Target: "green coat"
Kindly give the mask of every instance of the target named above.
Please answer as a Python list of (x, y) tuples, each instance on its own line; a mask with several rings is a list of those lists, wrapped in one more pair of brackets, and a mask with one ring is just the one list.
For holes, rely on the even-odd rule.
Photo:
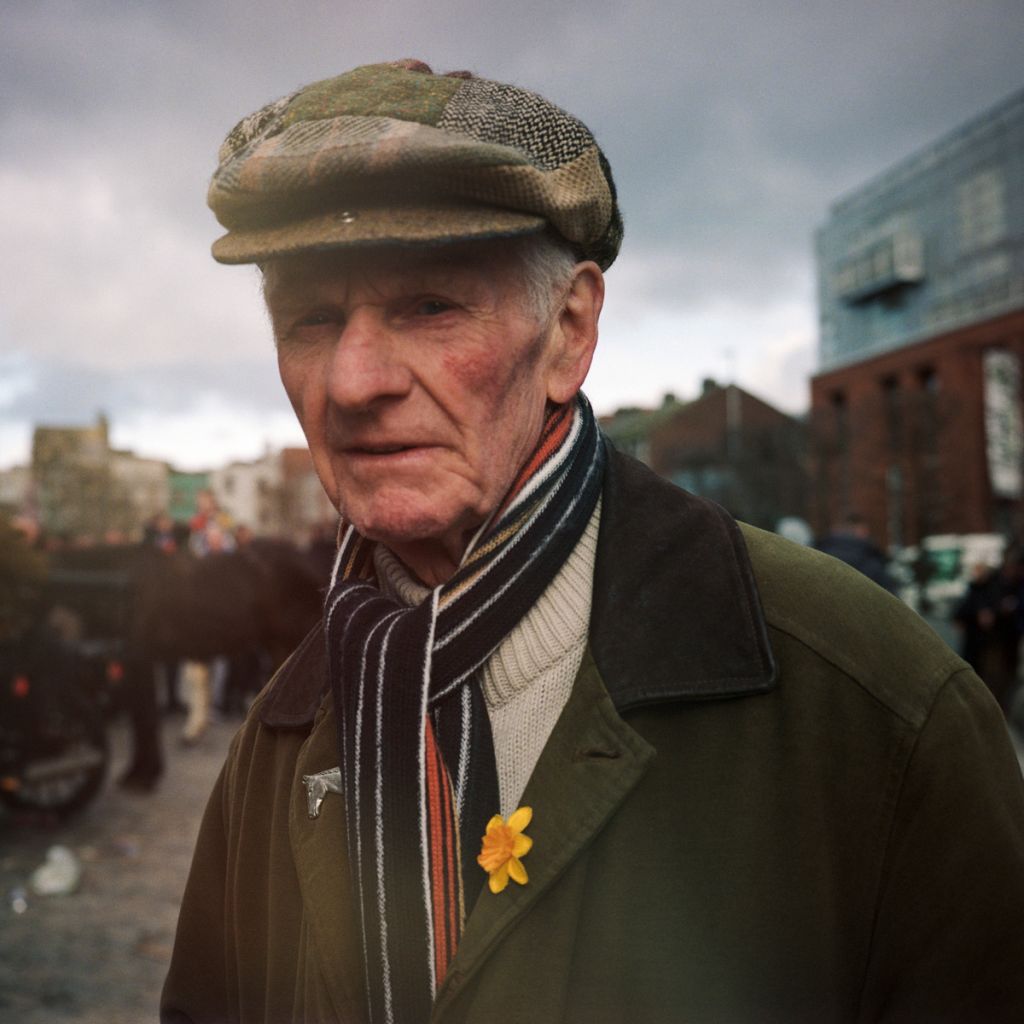
[[(435, 1022), (638, 1022), (1019, 1021), (1024, 1019), (1024, 786), (1000, 713), (977, 678), (912, 612), (844, 565), (759, 531), (737, 526), (719, 508), (680, 492), (623, 456), (613, 455), (604, 492), (589, 649), (568, 702), (521, 800), (534, 808), (526, 887), (511, 884), (498, 896), (483, 889), (434, 1008)], [(303, 645), (264, 693), (236, 738), (203, 820), (163, 1000), (163, 1020), (204, 1024), (359, 1020), (362, 972), (346, 863), (342, 797), (328, 793), (318, 818), (310, 819), (301, 776), (337, 766), (333, 712), (324, 701), (324, 644), (318, 632)]]

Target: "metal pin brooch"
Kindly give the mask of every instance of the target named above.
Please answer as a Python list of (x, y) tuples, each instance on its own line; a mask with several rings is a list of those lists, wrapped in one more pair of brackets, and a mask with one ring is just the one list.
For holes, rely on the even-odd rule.
[(311, 819), (318, 818), (324, 797), (328, 792), (341, 793), (342, 789), (340, 766), (310, 775), (305, 775), (301, 778), (307, 789), (307, 798), (308, 814)]

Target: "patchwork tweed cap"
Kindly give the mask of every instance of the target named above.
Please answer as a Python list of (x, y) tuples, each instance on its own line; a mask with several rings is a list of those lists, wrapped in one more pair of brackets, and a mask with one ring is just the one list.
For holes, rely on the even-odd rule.
[(223, 143), (208, 195), (208, 203), (227, 233), (213, 244), (213, 256), (222, 263), (253, 263), (292, 253), (362, 244), (423, 244), (514, 236), (551, 228), (569, 242), (580, 256), (607, 268), (617, 255), (622, 236), (622, 221), (609, 165), (586, 125), (541, 97), (517, 87), (459, 73), (436, 75), (417, 60), (360, 67), (334, 78), (312, 84), (266, 106), (238, 123)]

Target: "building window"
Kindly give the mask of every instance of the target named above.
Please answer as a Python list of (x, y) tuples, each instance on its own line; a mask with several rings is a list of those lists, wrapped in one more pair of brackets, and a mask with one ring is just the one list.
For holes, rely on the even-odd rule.
[(938, 416), (938, 408), (940, 388), (940, 377), (933, 366), (922, 366), (917, 369), (917, 380), (919, 387), (920, 420), (918, 426), (923, 435), (921, 448), (932, 452), (936, 449), (937, 441), (936, 433), (939, 425)]
[(833, 390), (828, 395), (831, 422), (820, 439), (824, 443), (818, 490), (818, 530), (826, 529), (830, 523), (838, 520), (848, 513), (850, 506), (850, 457), (849, 444), (850, 432), (849, 405), (846, 393), (841, 390)]
[(902, 402), (898, 378), (894, 375), (883, 378), (881, 382), (882, 387), (885, 421), (889, 447), (893, 450), (899, 449), (901, 445), (902, 423)]
[(1002, 173), (996, 169), (990, 169), (976, 174), (957, 188), (958, 220), (961, 250), (965, 253), (970, 253), (999, 241), (1005, 236), (1007, 228), (1005, 180)]
[(848, 413), (846, 397), (842, 391), (834, 391), (829, 398), (833, 411), (833, 418), (836, 439), (841, 449), (845, 447), (848, 434)]

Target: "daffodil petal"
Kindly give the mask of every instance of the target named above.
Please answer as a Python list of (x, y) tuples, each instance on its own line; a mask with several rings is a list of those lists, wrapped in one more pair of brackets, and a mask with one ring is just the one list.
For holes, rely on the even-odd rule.
[(532, 838), (523, 834), (515, 835), (512, 851), (514, 857), (519, 858), (524, 856), (532, 848), (533, 842)]
[(489, 887), (492, 893), (497, 894), (504, 890), (508, 883), (510, 873), (509, 864), (505, 864), (495, 870), (489, 877)]
[(524, 866), (516, 857), (512, 857), (507, 864), (507, 874), (519, 884), (524, 885), (528, 882), (528, 876)]
[(504, 824), (504, 820), (500, 814), (496, 814), (488, 821), (485, 832), (490, 833), (498, 827)]
[(532, 807), (525, 806), (517, 809), (508, 819), (508, 826), (513, 832), (520, 833), (528, 826), (532, 818)]

